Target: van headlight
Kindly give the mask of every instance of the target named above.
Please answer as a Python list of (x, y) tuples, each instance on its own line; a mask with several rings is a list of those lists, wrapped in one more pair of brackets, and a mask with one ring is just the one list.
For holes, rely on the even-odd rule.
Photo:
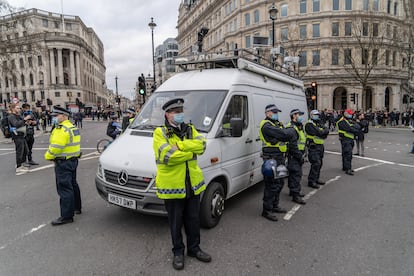
[(102, 179), (103, 179), (103, 171), (101, 163), (98, 163), (97, 176)]

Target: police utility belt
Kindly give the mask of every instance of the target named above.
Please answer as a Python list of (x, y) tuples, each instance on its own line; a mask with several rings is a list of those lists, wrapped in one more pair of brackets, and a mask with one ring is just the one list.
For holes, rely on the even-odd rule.
[(53, 161), (58, 162), (65, 161), (73, 159), (80, 159), (82, 155), (82, 152), (79, 156), (69, 157), (68, 158), (62, 157), (57, 157), (53, 159)]

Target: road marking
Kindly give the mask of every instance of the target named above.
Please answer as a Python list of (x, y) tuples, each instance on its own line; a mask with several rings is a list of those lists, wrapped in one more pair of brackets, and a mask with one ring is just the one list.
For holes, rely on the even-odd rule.
[(0, 156), (11, 154), (14, 154), (16, 152), (12, 151), (11, 152), (1, 153)]
[(355, 172), (369, 168), (379, 166), (385, 164), (383, 163), (375, 163), (377, 164), (368, 165), (363, 167), (357, 168), (354, 170)]
[(19, 240), (20, 239), (22, 239), (31, 234), (32, 234), (37, 231), (46, 226), (48, 224), (42, 224), (38, 226), (33, 228), (25, 233), (19, 236), (7, 243), (0, 246), (0, 250), (2, 250), (6, 248), (6, 247)]

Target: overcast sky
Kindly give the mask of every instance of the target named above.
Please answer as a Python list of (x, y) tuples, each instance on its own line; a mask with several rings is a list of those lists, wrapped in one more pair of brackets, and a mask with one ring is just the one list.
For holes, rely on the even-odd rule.
[[(155, 48), (167, 38), (177, 36), (177, 26), (178, 8), (181, 0), (63, 0), (63, 14), (79, 16), (86, 26), (92, 27), (104, 44), (107, 86), (115, 92), (115, 76), (118, 76), (118, 92), (127, 97), (132, 98), (138, 75), (152, 73), (152, 54), (151, 31), (148, 25), (152, 16), (157, 26), (154, 30), (154, 44)], [(26, 9), (35, 8), (57, 13), (62, 13), (61, 0), (7, 0), (10, 5), (16, 7), (22, 7)]]

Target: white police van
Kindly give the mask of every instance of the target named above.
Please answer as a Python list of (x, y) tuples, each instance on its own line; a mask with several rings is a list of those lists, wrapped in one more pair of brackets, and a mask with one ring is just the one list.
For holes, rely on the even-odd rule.
[(302, 81), (298, 79), (238, 56), (229, 58), (216, 58), (178, 62), (182, 68), (197, 67), (197, 69), (178, 73), (161, 85), (149, 99), (128, 129), (105, 150), (100, 157), (97, 174), (95, 180), (97, 190), (102, 197), (110, 203), (144, 213), (156, 215), (166, 215), (163, 200), (157, 199), (155, 183), (156, 166), (153, 150), (153, 130), (164, 123), (164, 113), (161, 108), (168, 100), (179, 97), (185, 99), (184, 110), (185, 122), (191, 122), (207, 141), (206, 151), (197, 159), (203, 171), (207, 188), (202, 197), (200, 216), (202, 226), (208, 228), (216, 226), (224, 212), (224, 201), (262, 180), (261, 165), (262, 165), (261, 152), (262, 144), (259, 138), (259, 125), (264, 116), (265, 105), (274, 103), (283, 111), (278, 115), (285, 124), (290, 120), (289, 113), (291, 109), (298, 108), (307, 114), (306, 98)]

